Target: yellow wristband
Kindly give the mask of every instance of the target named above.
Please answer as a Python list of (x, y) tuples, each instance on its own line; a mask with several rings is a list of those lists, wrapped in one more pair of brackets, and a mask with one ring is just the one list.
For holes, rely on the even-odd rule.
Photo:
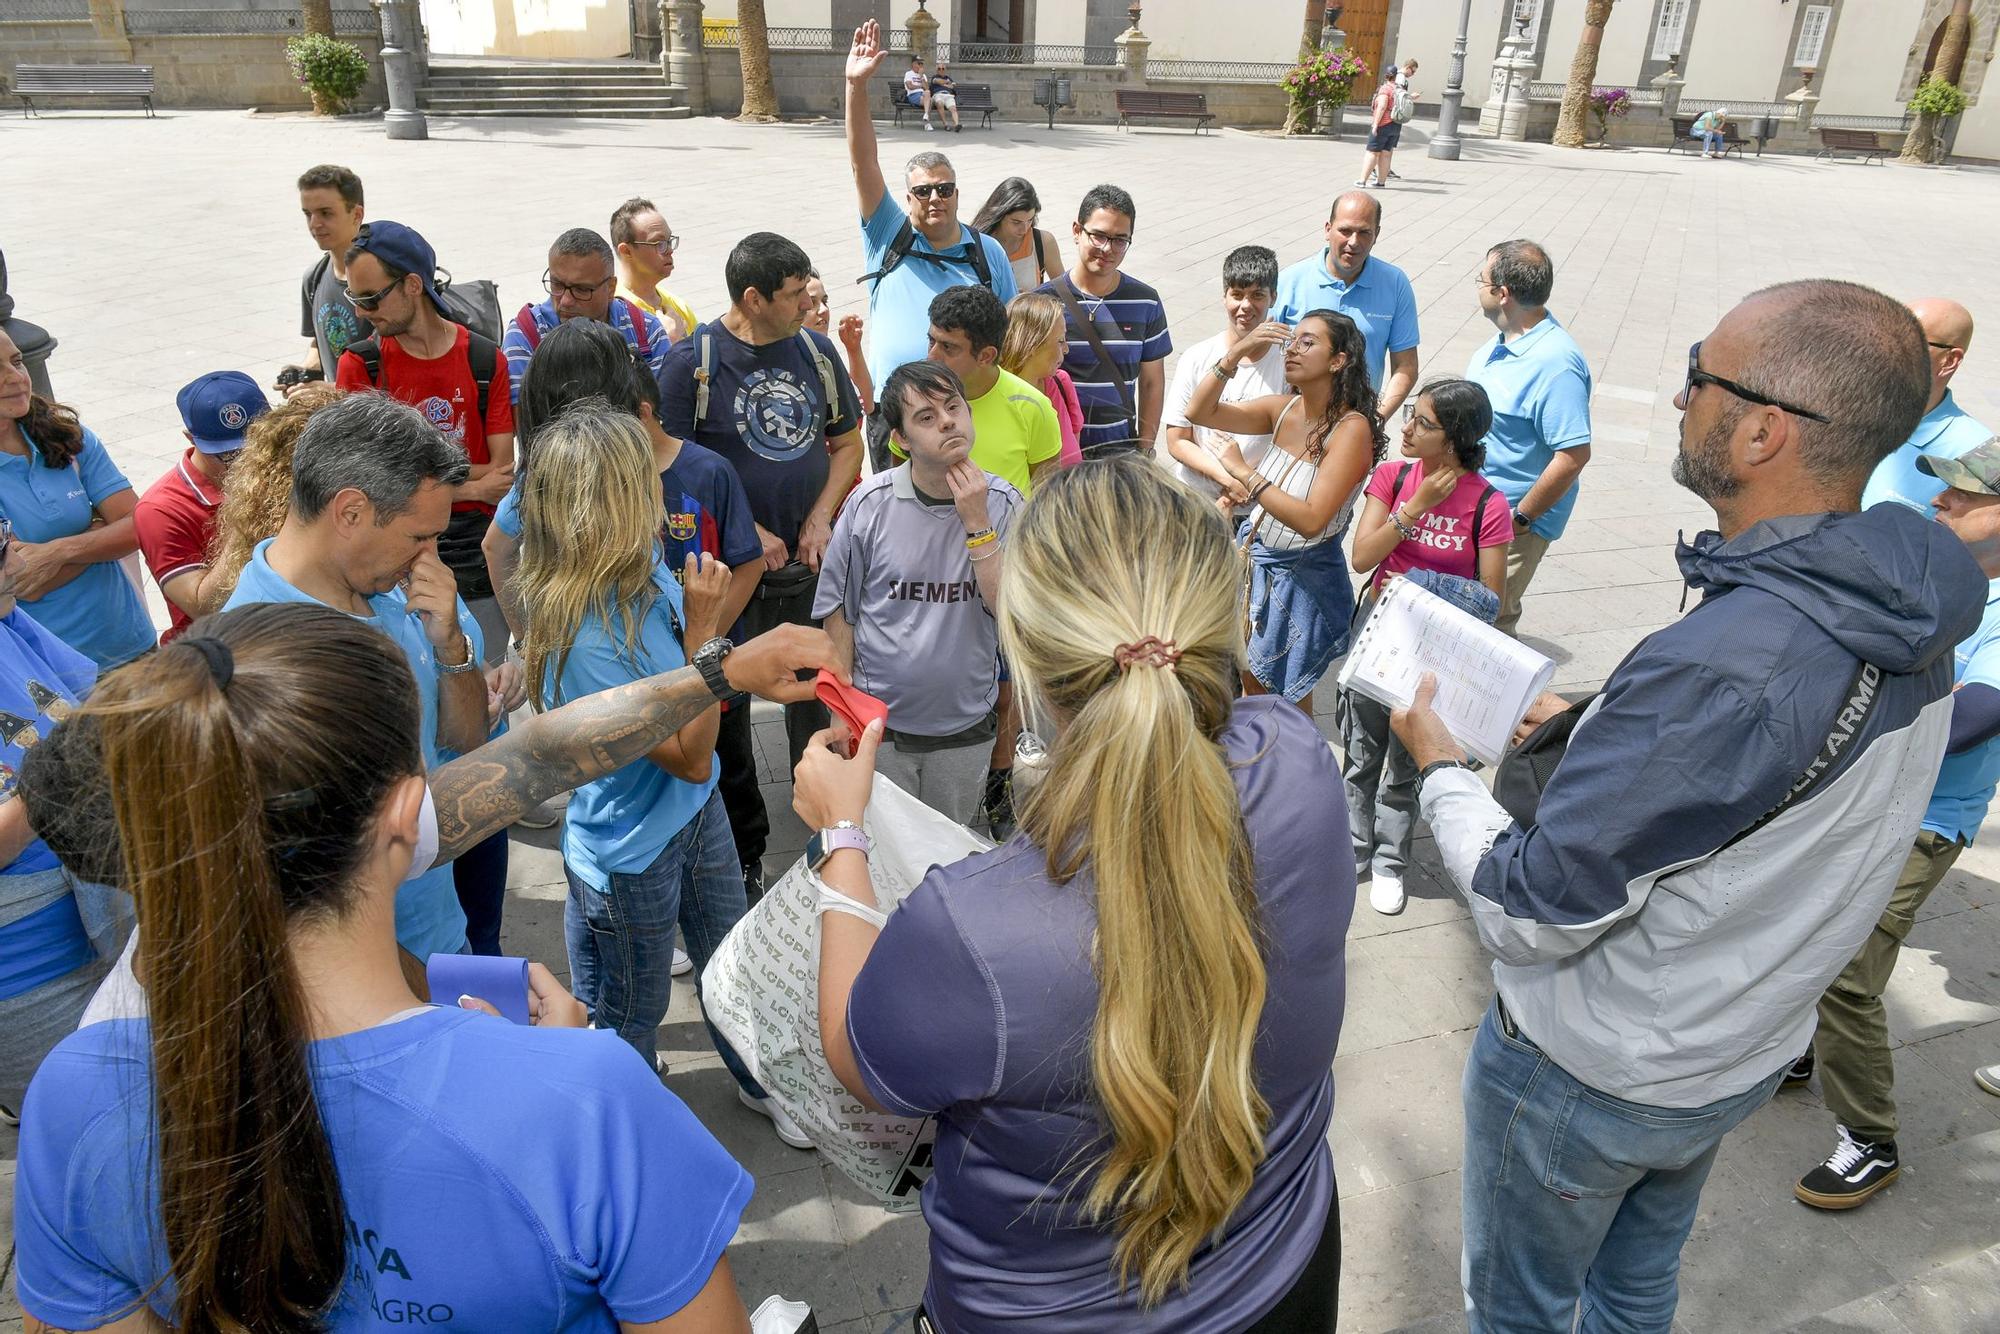
[(975, 548), (997, 541), (997, 532), (991, 529), (987, 529), (978, 534), (970, 536), (966, 539), (966, 545), (968, 549)]

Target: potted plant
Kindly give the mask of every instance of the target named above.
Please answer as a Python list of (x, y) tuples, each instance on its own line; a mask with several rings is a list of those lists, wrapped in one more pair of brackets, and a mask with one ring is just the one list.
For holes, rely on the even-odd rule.
[(1608, 142), (1609, 119), (1623, 118), (1629, 114), (1632, 103), (1629, 91), (1619, 87), (1594, 87), (1591, 91), (1588, 103), (1595, 127), (1594, 144), (1604, 145)]
[(1946, 154), (1945, 141), (1949, 128), (1969, 103), (1961, 88), (1933, 75), (1920, 84), (1907, 105), (1917, 119), (1903, 153), (1903, 160), (1912, 160), (1911, 146), (1915, 145), (1919, 151), (1913, 160), (1935, 164), (1944, 161)]
[(1315, 51), (1303, 58), (1280, 78), (1280, 84), (1295, 109), (1294, 122), (1302, 126), (1315, 109), (1329, 127), (1328, 132), (1338, 138), (1342, 112), (1355, 82), (1369, 76), (1369, 66), (1354, 52), (1345, 46), (1331, 50)]
[(287, 61), (294, 76), (309, 92), (315, 113), (325, 115), (339, 114), (366, 83), (369, 72), (368, 59), (357, 46), (317, 33), (309, 33), (288, 39), (286, 46)]

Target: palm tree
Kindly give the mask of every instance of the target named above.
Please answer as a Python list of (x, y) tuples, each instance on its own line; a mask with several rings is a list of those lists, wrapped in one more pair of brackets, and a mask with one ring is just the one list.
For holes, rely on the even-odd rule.
[(331, 0), (303, 0), (302, 9), (302, 31), (308, 34), (317, 33), (330, 37), (335, 35), (332, 12)]
[(1586, 126), (1590, 98), (1605, 28), (1616, 0), (1587, 0), (1583, 27), (1571, 65), (1553, 141), (1556, 146), (1581, 147), (1586, 143)]
[[(1956, 86), (1960, 81), (1971, 34), (1970, 0), (1959, 0), (1945, 19), (1935, 61), (1926, 77), (1934, 77)], [(1941, 158), (1939, 128), (1936, 117), (1928, 113), (1920, 113), (1914, 118), (1899, 156), (1901, 162), (1925, 164)]]
[[(1306, 0), (1302, 33), (1297, 59), (1301, 62), (1317, 51), (1326, 7), (1326, 0)], [(1288, 108), (1283, 132), (1287, 135), (1300, 133), (1305, 129), (1303, 109), (1296, 104)]]
[(776, 121), (779, 109), (771, 71), (768, 35), (764, 0), (739, 0), (737, 11), (738, 42), (743, 94), (739, 119), (762, 122)]

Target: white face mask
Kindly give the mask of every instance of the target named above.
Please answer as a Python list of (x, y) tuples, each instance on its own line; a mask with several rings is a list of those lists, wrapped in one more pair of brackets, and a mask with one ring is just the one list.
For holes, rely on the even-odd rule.
[(432, 793), (426, 784), (419, 820), (418, 841), (406, 882), (417, 879), (429, 871), (439, 852), (439, 826)]

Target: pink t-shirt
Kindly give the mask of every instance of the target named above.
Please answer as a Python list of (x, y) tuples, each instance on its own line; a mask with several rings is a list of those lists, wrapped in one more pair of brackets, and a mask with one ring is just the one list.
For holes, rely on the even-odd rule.
[[(1400, 541), (1376, 570), (1370, 587), (1379, 588), (1388, 577), (1419, 567), (1473, 579), (1478, 578), (1477, 555), (1471, 533), (1482, 492), (1493, 491), (1481, 514), (1477, 551), (1508, 545), (1513, 535), (1512, 511), (1504, 496), (1476, 473), (1464, 474), (1451, 496), (1418, 520), (1418, 541)], [(1392, 510), (1414, 495), (1424, 476), (1424, 466), (1419, 460), (1388, 459), (1373, 471), (1364, 492)], [(1398, 475), (1408, 470), (1398, 488)]]

